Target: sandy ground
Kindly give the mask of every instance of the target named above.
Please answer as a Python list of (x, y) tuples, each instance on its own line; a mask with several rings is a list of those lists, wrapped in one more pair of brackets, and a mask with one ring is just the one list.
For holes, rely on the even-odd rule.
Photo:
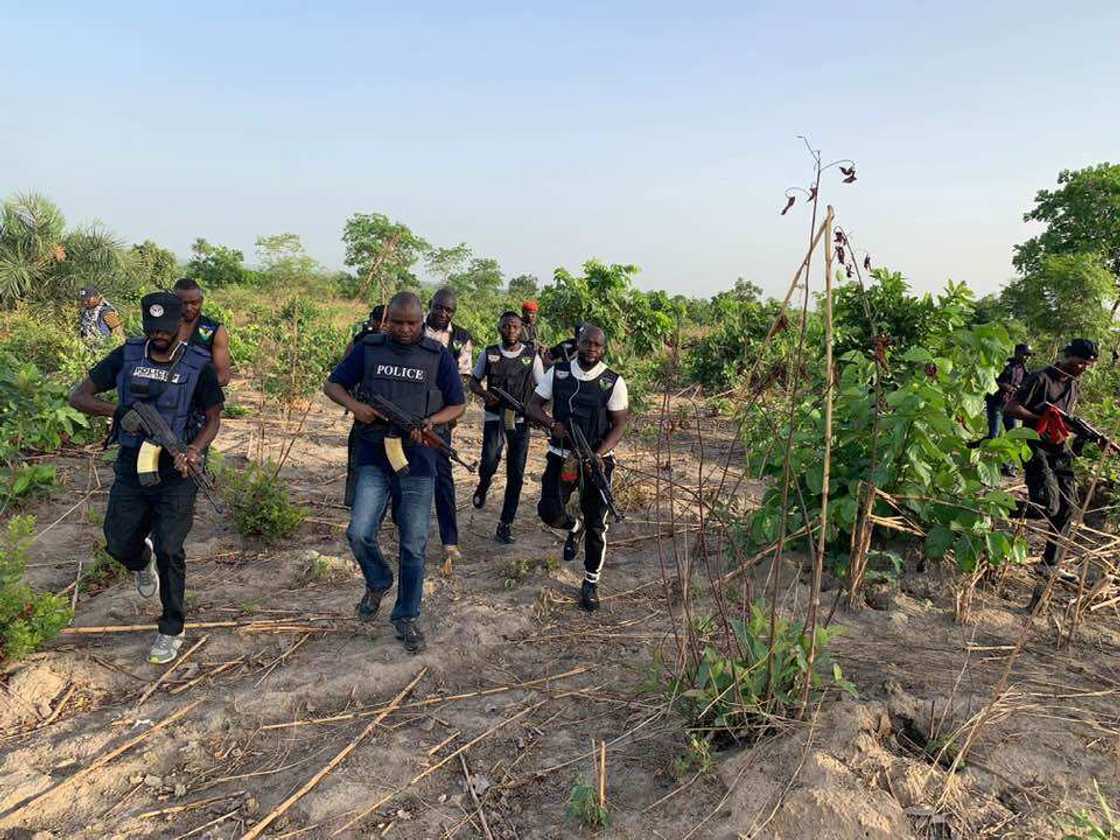
[[(1092, 779), (1113, 802), (1120, 798), (1119, 616), (1112, 607), (1094, 613), (1070, 649), (1056, 649), (1058, 610), (1038, 624), (966, 766), (950, 779), (933, 757), (940, 743), (986, 704), (1022, 622), (1031, 580), (1018, 570), (977, 592), (969, 624), (954, 620), (955, 579), (942, 567), (904, 574), (900, 586), (877, 590), (874, 609), (835, 611), (835, 656), (858, 694), (827, 693), (803, 722), (789, 722), (760, 740), (716, 752), (710, 769), (681, 767), (688, 736), (649, 679), (655, 651), (672, 651), (672, 615), (680, 614), (679, 586), (664, 586), (662, 568), (698, 554), (689, 506), (678, 497), (676, 531), (658, 523), (652, 482), (624, 469), (618, 475), (628, 520), (611, 530), (601, 612), (587, 616), (574, 603), (582, 566), (560, 562), (560, 539), (535, 519), (544, 440), (535, 437), (514, 547), (493, 542), (502, 472), (483, 512), (471, 508), (472, 477), (458, 471), (463, 560), (452, 578), (441, 577), (434, 518), (423, 616), (429, 649), (416, 657), (403, 651), (386, 620), (362, 626), (352, 616), (363, 587), (344, 540), (346, 512), (341, 505), (347, 423), (333, 405), (315, 402), (285, 467), (296, 496), (311, 509), (309, 520), (288, 544), (269, 547), (246, 543), (201, 500), (188, 546), (188, 601), (193, 622), (238, 622), (238, 626), (188, 630), (189, 657), (171, 671), (145, 663), (150, 632), (65, 635), (4, 674), (0, 719), (0, 832), (9, 837), (240, 837), (327, 767), (330, 771), (263, 833), (271, 837), (459, 837), (778, 838), (1060, 836), (1052, 817), (1092, 803)], [(95, 454), (69, 453), (56, 460), (70, 489), (35, 508), (42, 534), (32, 549), (30, 578), (37, 587), (63, 591), (97, 549), (111, 466)], [(701, 460), (711, 468), (728, 446), (728, 428), (681, 414), (672, 431), (673, 456), (653, 453), (657, 424), (637, 422), (620, 459), (630, 469), (694, 484)], [(123, 578), (78, 598), (76, 627), (154, 622), (156, 611)], [(566, 814), (574, 785), (594, 783), (598, 741), (606, 741), (608, 827), (594, 832)], [(218, 446), (233, 463), (259, 447), (262, 424), (249, 417), (225, 421)], [(795, 557), (782, 567), (789, 610), (803, 613), (806, 591)], [(456, 446), (477, 458), (481, 416), (474, 407), (456, 433)], [(285, 442), (284, 423), (270, 419), (263, 438), (275, 454)], [(378, 719), (374, 715), (415, 678), (419, 680), (400, 708)], [(765, 568), (739, 580), (756, 594), (764, 590)]]

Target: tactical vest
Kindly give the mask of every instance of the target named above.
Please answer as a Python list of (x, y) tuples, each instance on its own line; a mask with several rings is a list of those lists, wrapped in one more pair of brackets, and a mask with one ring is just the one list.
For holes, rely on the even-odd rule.
[(116, 311), (114, 307), (105, 300), (92, 309), (82, 309), (80, 313), (79, 324), (81, 338), (93, 338), (110, 335), (112, 331), (105, 319), (106, 314)]
[(527, 402), (533, 385), (532, 375), (535, 352), (531, 346), (523, 344), (520, 354), (511, 358), (502, 354), (500, 344), (485, 347), (487, 384), (489, 388), (501, 388), (522, 402)]
[(195, 327), (189, 339), (190, 344), (204, 348), (208, 351), (212, 351), (213, 342), (217, 331), (221, 324), (204, 315), (200, 314)]
[(467, 343), (471, 341), (472, 336), (468, 331), (454, 324), (450, 324), (451, 334), (449, 342), (448, 349), (454, 359), (458, 361), (463, 350)]
[[(573, 422), (580, 426), (593, 449), (600, 444), (610, 428), (610, 422), (607, 406), (619, 375), (607, 367), (594, 380), (578, 381), (572, 371), (572, 362), (561, 361), (553, 366), (552, 410), (554, 419), (566, 425)], [(568, 449), (570, 444), (552, 436), (550, 444), (559, 449)]]
[[(393, 403), (403, 412), (422, 419), (443, 408), (442, 393), (436, 384), (442, 347), (437, 341), (425, 338), (413, 345), (402, 345), (390, 340), (387, 335), (381, 333), (363, 337), (361, 345), (364, 349), (364, 371), (358, 399), (367, 398), (372, 395), (378, 395)], [(380, 422), (372, 424), (358, 424), (359, 433), (364, 439), (377, 442), (384, 438), (389, 429), (386, 424)]]
[[(117, 378), (118, 403), (125, 408), (139, 401), (152, 403), (180, 440), (187, 442), (188, 427), (191, 423), (193, 399), (201, 372), (210, 362), (210, 353), (189, 345), (178, 352), (176, 361), (163, 363), (149, 359), (145, 351), (147, 340), (143, 338), (128, 339), (124, 347), (124, 364)], [(121, 447), (139, 447), (143, 441), (143, 436), (128, 433), (121, 429), (118, 438)]]

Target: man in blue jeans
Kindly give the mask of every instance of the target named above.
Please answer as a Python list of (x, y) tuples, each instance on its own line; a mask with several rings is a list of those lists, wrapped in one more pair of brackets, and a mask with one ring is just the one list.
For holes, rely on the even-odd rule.
[[(455, 421), (465, 410), (465, 397), (455, 361), (440, 343), (424, 337), (422, 308), (418, 296), (402, 291), (389, 302), (385, 317), (385, 332), (365, 336), (332, 372), (323, 389), (328, 397), (354, 414), (358, 444), (354, 459), (357, 476), (348, 539), (365, 578), (366, 592), (356, 608), (360, 620), (369, 621), (376, 617), (382, 597), (393, 585), (393, 572), (378, 546), (377, 535), (390, 503), (394, 506), (399, 534), (399, 577), (397, 597), (390, 619), (406, 650), (418, 653), (426, 644), (418, 623), (436, 469), (436, 452), (422, 444), (419, 430), (409, 436), (388, 424), (372, 407), (352, 394), (381, 396), (409, 415), (424, 418), (428, 428)], [(406, 463), (402, 465), (398, 457), (402, 452)]]

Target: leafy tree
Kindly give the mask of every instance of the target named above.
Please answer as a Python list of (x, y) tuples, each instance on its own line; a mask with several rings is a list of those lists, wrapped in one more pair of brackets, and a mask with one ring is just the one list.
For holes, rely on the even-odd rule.
[(356, 272), (358, 282), (355, 295), (365, 297), (376, 286), (380, 291), (380, 296), (387, 296), (402, 288), (416, 288), (419, 284), (412, 271), (413, 266), (430, 248), (429, 244), (405, 225), (391, 220), (388, 216), (378, 213), (355, 213), (345, 222), (342, 239), (346, 247), (345, 264)]
[(439, 285), (446, 285), (452, 276), (464, 270), (472, 256), (472, 251), (467, 244), (462, 242), (454, 246), (442, 248), (433, 248), (426, 253), (424, 257), (425, 268)]
[(268, 236), (258, 236), (255, 243), (258, 260), (266, 276), (271, 280), (286, 282), (307, 277), (319, 271), (319, 264), (305, 252), (300, 236), (294, 233), (281, 233)]
[(194, 279), (205, 287), (216, 287), (246, 283), (252, 279), (252, 275), (244, 264), (244, 255), (242, 251), (224, 246), (212, 244), (200, 237), (192, 245), (192, 257), (187, 266), (186, 275)]
[(1001, 300), (1010, 312), (1026, 326), (1030, 335), (1044, 337), (1055, 349), (1060, 341), (1079, 336), (1101, 339), (1106, 336), (1111, 320), (1110, 309), (1117, 292), (1114, 278), (1097, 253), (1072, 252), (1060, 254), (1047, 254), (1042, 257), (1037, 268), (1010, 283), (1003, 291)]
[(447, 282), (461, 297), (468, 296), (495, 296), (501, 291), (503, 284), (502, 272), (496, 259), (490, 258), (473, 258), (466, 269), (449, 276)]
[(510, 279), (508, 283), (508, 293), (510, 297), (522, 300), (536, 297), (539, 293), (539, 282), (537, 276), (530, 274), (522, 274)]
[(140, 286), (146, 288), (166, 289), (171, 287), (177, 278), (179, 271), (178, 260), (174, 252), (164, 248), (149, 239), (142, 243), (132, 245), (128, 252), (131, 265), (140, 282)]
[(1103, 163), (1080, 170), (1063, 170), (1058, 177), (1059, 188), (1055, 190), (1040, 190), (1035, 196), (1035, 207), (1024, 215), (1024, 221), (1042, 222), (1047, 230), (1016, 247), (1013, 262), (1022, 275), (1038, 273), (1042, 269), (1045, 256), (1079, 253), (1096, 253), (1116, 282), (1120, 282), (1120, 165)]

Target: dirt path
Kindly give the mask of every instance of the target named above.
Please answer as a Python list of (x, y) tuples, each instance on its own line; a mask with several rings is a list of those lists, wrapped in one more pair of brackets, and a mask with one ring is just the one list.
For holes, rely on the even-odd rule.
[[(206, 639), (171, 675), (145, 662), (150, 632), (65, 636), (6, 676), (0, 764), (0, 827), (16, 838), (47, 830), (57, 837), (239, 837), (325, 767), (369, 725), (374, 714), (423, 671), (414, 691), (312, 789), (267, 828), (266, 837), (327, 837), (357, 817), (339, 836), (553, 838), (591, 833), (565, 814), (575, 784), (595, 784), (594, 741), (607, 741), (608, 837), (738, 837), (1054, 836), (1050, 813), (1088, 801), (1091, 777), (1116, 797), (1120, 739), (1117, 617), (1101, 614), (1070, 652), (1056, 653), (1051, 630), (1041, 627), (1016, 669), (1012, 686), (965, 772), (948, 781), (927, 747), (986, 703), (1007, 646), (1015, 639), (1029, 580), (1011, 575), (1001, 590), (981, 593), (973, 626), (954, 623), (949, 577), (908, 574), (880, 610), (835, 614), (847, 631), (835, 641), (837, 659), (858, 690), (858, 700), (830, 695), (811, 722), (787, 722), (768, 740), (717, 754), (710, 773), (680, 764), (689, 740), (649, 683), (654, 650), (673, 650), (661, 561), (674, 562), (671, 540), (658, 541), (650, 485), (622, 480), (629, 520), (613, 530), (600, 613), (586, 616), (574, 603), (582, 566), (560, 563), (560, 540), (534, 518), (544, 441), (535, 438), (514, 547), (492, 541), (502, 483), (500, 475), (484, 512), (469, 505), (473, 481), (459, 472), (463, 561), (451, 580), (440, 577), (434, 522), (424, 606), (428, 651), (416, 657), (403, 652), (386, 621), (364, 627), (351, 618), (362, 585), (344, 541), (346, 511), (340, 508), (346, 423), (332, 406), (315, 403), (287, 468), (297, 496), (312, 509), (311, 520), (289, 544), (268, 549), (245, 544), (201, 502), (187, 551), (191, 621), (257, 623), (190, 631), (184, 650)], [(111, 467), (86, 455), (58, 461), (72, 492), (38, 508), (40, 529), (57, 520), (88, 491), (88, 502), (44, 533), (32, 549), (34, 585), (62, 591), (97, 545)], [(697, 468), (728, 447), (727, 431), (710, 422), (701, 436), (683, 420), (674, 431), (674, 463), (659, 465), (651, 447), (657, 424), (645, 421), (632, 434), (623, 459), (633, 469), (694, 481)], [(124, 579), (78, 601), (78, 626), (151, 623), (153, 610)], [(242, 457), (260, 441), (256, 419), (227, 420), (219, 444), (230, 459)], [(474, 407), (456, 434), (460, 449), (478, 452), (480, 416)], [(676, 558), (691, 556), (695, 536), (679, 529)], [(467, 790), (457, 749), (464, 751), (481, 809)], [(147, 733), (133, 748), (83, 773), (122, 744)], [(794, 582), (790, 596), (804, 604), (804, 587)], [(948, 783), (949, 795), (939, 808), (930, 804)], [(186, 709), (186, 714), (156, 732), (153, 727)], [(755, 593), (765, 584), (761, 570), (750, 581)]]

